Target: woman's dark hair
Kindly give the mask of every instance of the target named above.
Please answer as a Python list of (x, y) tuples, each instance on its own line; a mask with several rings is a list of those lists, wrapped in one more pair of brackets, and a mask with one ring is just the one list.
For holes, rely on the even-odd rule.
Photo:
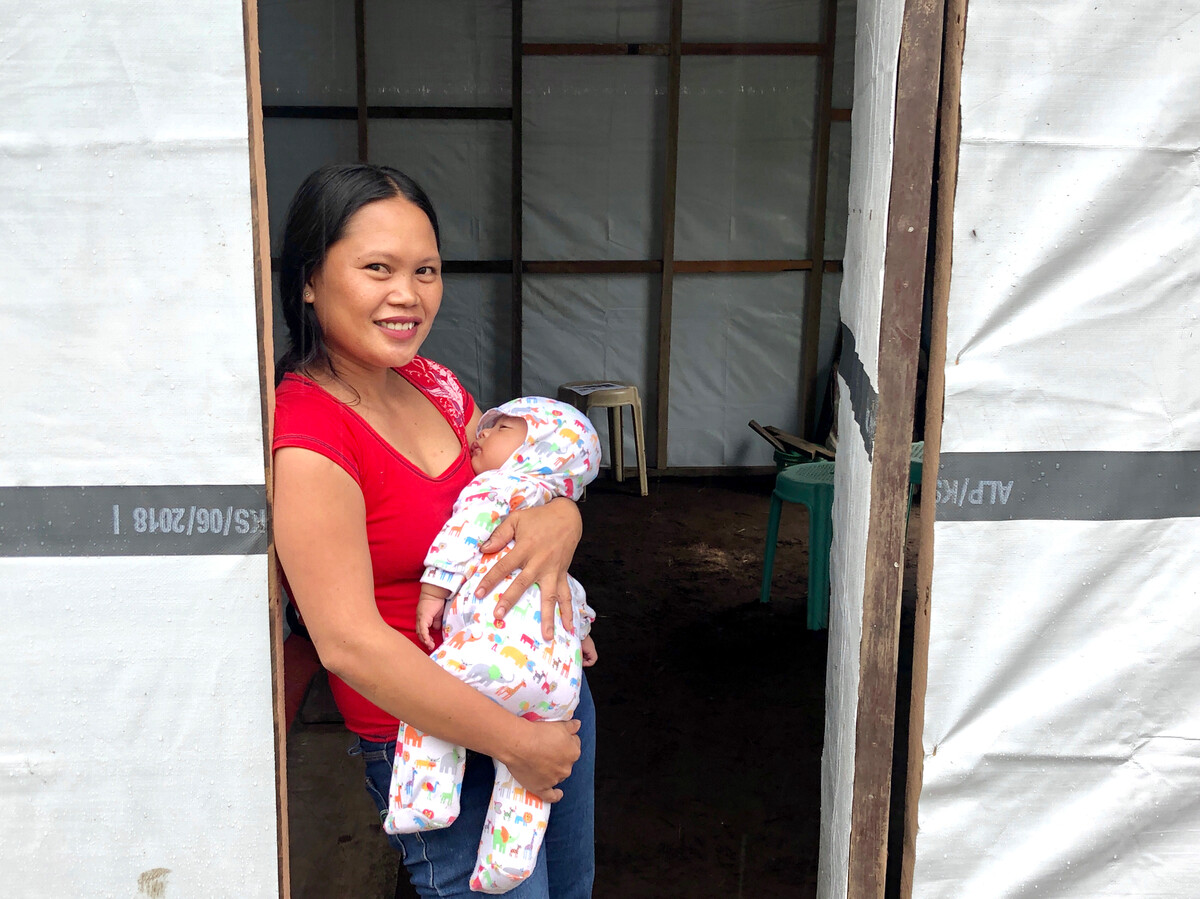
[(312, 304), (304, 302), (305, 285), (325, 261), (330, 246), (343, 237), (347, 222), (364, 206), (375, 201), (401, 197), (415, 204), (428, 216), (440, 251), (440, 234), (436, 213), (427, 194), (414, 180), (396, 169), (385, 166), (357, 163), (325, 165), (310, 174), (298, 189), (287, 211), (280, 255), (279, 289), (282, 310), (291, 345), (277, 364), (276, 383), (288, 372), (296, 371), (318, 362), (330, 363), (322, 331)]

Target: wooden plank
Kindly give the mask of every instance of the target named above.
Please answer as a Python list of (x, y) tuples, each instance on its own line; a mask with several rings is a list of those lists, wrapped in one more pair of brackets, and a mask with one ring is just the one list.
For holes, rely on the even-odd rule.
[(870, 492), (870, 517), (867, 536), (848, 873), (848, 898), (875, 899), (884, 895), (896, 693), (897, 659), (910, 455), (929, 222), (944, 0), (905, 0), (896, 83), (895, 134), (886, 240), (878, 367), (878, 402)]
[(824, 276), (823, 254), (825, 242), (832, 93), (836, 31), (836, 0), (824, 0), (822, 10), (824, 45), (831, 50), (822, 56), (814, 140), (815, 146), (811, 195), (812, 199), (809, 240), (813, 264), (810, 268), (803, 320), (799, 407), (800, 430), (806, 437), (815, 438), (818, 401), (817, 380), (821, 312)]
[(528, 274), (637, 274), (658, 273), (662, 271), (662, 262), (658, 260), (531, 260), (523, 262), (523, 270)]
[(832, 52), (825, 54), (825, 48), (834, 46), (827, 41), (822, 43), (795, 43), (773, 42), (741, 43), (700, 43), (692, 42), (682, 44), (681, 51), (683, 55), (725, 56), (732, 55), (744, 56), (755, 55), (788, 56), (817, 56), (826, 55), (832, 58)]
[[(274, 361), (270, 253), (260, 75), (257, 0), (242, 0), (246, 76), (249, 159), (249, 177), (257, 334), (259, 351), (259, 375), (267, 510), (271, 509), (273, 496), (272, 455), (274, 396)], [(268, 607), (274, 740), (278, 866), (277, 871), (279, 897), (290, 898), (290, 846), (289, 842), (286, 735), (287, 731), (286, 698), (283, 658), (283, 605), (273, 537), (269, 537), (267, 553)]]
[(682, 0), (672, 0), (670, 18), (670, 53), (668, 63), (668, 112), (665, 165), (662, 204), (662, 270), (658, 330), (656, 396), (656, 440), (654, 469), (661, 470), (667, 467), (668, 427), (672, 307), (674, 268), (674, 243), (678, 157), (682, 18)]
[(952, 267), (953, 218), (959, 156), (961, 77), (967, 6), (967, 0), (947, 0), (944, 30), (942, 86), (940, 112), (934, 252), (933, 297), (927, 383), (923, 483), (920, 511), (920, 536), (912, 661), (911, 696), (908, 730), (907, 769), (900, 895), (904, 899), (912, 899), (919, 802), (923, 778), (925, 700), (928, 682), (928, 656), (931, 615), (931, 586), (933, 573), (936, 482), (942, 432), (945, 382), (947, 317)]
[[(557, 42), (553, 43), (524, 43), (520, 51), (527, 56), (588, 56), (593, 55), (650, 56), (671, 56), (671, 43), (639, 42)], [(776, 56), (819, 56), (826, 53), (826, 47), (833, 45), (821, 43), (766, 42), (679, 42), (680, 55), (729, 56), (771, 55)]]
[(359, 162), (369, 162), (367, 89), (366, 74), (365, 43), (365, 14), (364, 10), (365, 0), (354, 0), (355, 34), (356, 84), (357, 151)]
[(813, 268), (813, 260), (709, 260), (705, 261), (675, 260), (675, 273), (768, 273), (794, 271), (807, 271)]
[[(505, 274), (510, 272), (513, 264), (511, 260), (443, 260), (442, 267), (443, 274)], [(271, 257), (270, 262), (271, 270), (275, 272), (279, 271), (280, 261), (278, 257)]]
[(263, 106), (262, 115), (266, 118), (299, 119), (334, 120), (355, 120), (358, 115), (358, 108), (354, 106), (277, 105)]
[[(531, 260), (524, 263), (525, 273), (548, 274), (604, 274), (627, 273), (660, 273), (663, 269), (663, 260)], [(673, 264), (675, 273), (771, 273), (793, 271), (809, 271), (813, 266), (812, 260), (675, 260)]]
[(848, 108), (831, 108), (831, 121), (838, 122), (851, 122), (852, 109)]
[[(404, 106), (370, 105), (366, 107), (368, 119), (486, 120), (508, 121), (512, 115), (511, 107), (474, 106), (453, 107), (435, 106)], [(354, 120), (358, 118), (359, 110), (357, 106), (334, 106), (276, 105), (262, 108), (265, 118)]]
[(669, 54), (670, 45), (662, 43), (618, 43), (559, 42), (555, 43), (523, 43), (520, 49), (524, 56), (582, 56), (605, 55), (643, 55), (665, 56)]
[(522, 98), (523, 82), (523, 58), (521, 50), (523, 41), (523, 0), (512, 0), (511, 9), (511, 123), (511, 165), (510, 188), (511, 244), (511, 318), (510, 393), (515, 397), (523, 394), (523, 124)]
[[(523, 260), (520, 266), (524, 274), (657, 274), (662, 272), (662, 260)], [(809, 271), (813, 266), (812, 260), (676, 260), (675, 273), (771, 273), (793, 271)], [(514, 260), (443, 260), (443, 274), (498, 274), (510, 272)], [(825, 273), (838, 273), (842, 271), (842, 260), (825, 260), (824, 268)], [(271, 257), (272, 271), (279, 271), (279, 258)]]

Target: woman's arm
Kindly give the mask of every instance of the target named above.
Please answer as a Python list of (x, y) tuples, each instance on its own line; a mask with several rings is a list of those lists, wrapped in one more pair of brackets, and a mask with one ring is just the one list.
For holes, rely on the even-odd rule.
[(565, 779), (580, 752), (577, 721), (536, 723), (516, 717), (439, 667), (406, 638), (383, 621), (376, 606), (362, 495), (352, 478), (335, 463), (309, 450), (287, 447), (274, 453), (274, 536), (278, 556), (288, 575), (288, 582), (324, 666), (378, 706), (425, 732), (486, 754), (505, 763), (524, 786), (550, 802), (562, 797), (555, 785)]

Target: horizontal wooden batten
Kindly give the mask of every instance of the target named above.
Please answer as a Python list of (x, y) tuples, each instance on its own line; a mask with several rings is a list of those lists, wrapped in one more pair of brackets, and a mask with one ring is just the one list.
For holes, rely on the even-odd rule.
[(765, 273), (812, 270), (812, 260), (675, 260), (675, 270), (677, 274), (712, 273)]
[[(367, 119), (481, 120), (509, 121), (512, 117), (512, 110), (508, 107), (474, 106), (458, 107), (428, 106), (367, 106)], [(351, 106), (333, 106), (277, 105), (263, 107), (263, 116), (269, 118), (334, 120), (355, 120), (358, 116), (358, 108)]]
[(662, 263), (658, 260), (583, 260), (579, 261), (537, 260), (525, 260), (522, 265), (522, 272), (529, 274), (644, 274), (662, 272)]
[(703, 55), (707, 56), (742, 55), (816, 56), (825, 55), (825, 45), (818, 43), (782, 43), (770, 42), (748, 43), (686, 43), (682, 44), (682, 55)]
[(670, 48), (664, 43), (593, 43), (573, 42), (551, 43), (527, 43), (522, 44), (521, 52), (523, 56), (578, 56), (601, 55), (640, 55), (667, 56)]
[[(528, 274), (656, 274), (662, 271), (662, 260), (527, 260), (522, 263), (522, 272)], [(812, 260), (721, 260), (699, 261), (675, 260), (676, 273), (690, 274), (713, 273), (764, 273), (812, 270)], [(446, 260), (442, 266), (443, 274), (509, 274), (512, 268), (512, 260)], [(826, 273), (839, 273), (843, 270), (841, 260), (826, 260), (823, 267)], [(272, 271), (279, 271), (279, 257), (271, 257)]]
[[(669, 44), (652, 42), (638, 43), (585, 43), (562, 42), (558, 43), (523, 43), (522, 51), (523, 56), (594, 56), (598, 55), (621, 56), (669, 56)], [(820, 43), (786, 43), (776, 42), (738, 43), (712, 43), (686, 42), (681, 45), (681, 55), (702, 56), (765, 55), (798, 56), (820, 56), (826, 53), (825, 45)]]
[(832, 108), (830, 111), (830, 121), (847, 122), (851, 121), (852, 108)]

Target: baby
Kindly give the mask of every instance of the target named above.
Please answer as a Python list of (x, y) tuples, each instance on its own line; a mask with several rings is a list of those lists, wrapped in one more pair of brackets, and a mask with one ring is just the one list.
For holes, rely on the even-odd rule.
[[(595, 478), (600, 462), (600, 441), (587, 417), (567, 404), (540, 397), (522, 397), (483, 414), (470, 457), (476, 476), (462, 491), (447, 522), (429, 550), (417, 612), (417, 634), (430, 650), (435, 646), (429, 630), (441, 625), (445, 641), (430, 658), (514, 713), (530, 719), (569, 719), (578, 703), (582, 665), (597, 658), (589, 630), (594, 617), (581, 584), (569, 577), (574, 633), (566, 631), (556, 608), (553, 641), (544, 642), (541, 633), (540, 592), (536, 584), (529, 588), (502, 621), (493, 616), (496, 601), (516, 576), (515, 571), (483, 599), (473, 596), (480, 579), (512, 546), (485, 556), (478, 549), (502, 519), (516, 509), (543, 504), (560, 495), (574, 499)], [(466, 750), (400, 723), (385, 829), (394, 834), (449, 826), (457, 818)], [(527, 794), (502, 763), (496, 763), (495, 783), (471, 883), (472, 890), (499, 894), (513, 888), (533, 872), (550, 811), (536, 795)]]

